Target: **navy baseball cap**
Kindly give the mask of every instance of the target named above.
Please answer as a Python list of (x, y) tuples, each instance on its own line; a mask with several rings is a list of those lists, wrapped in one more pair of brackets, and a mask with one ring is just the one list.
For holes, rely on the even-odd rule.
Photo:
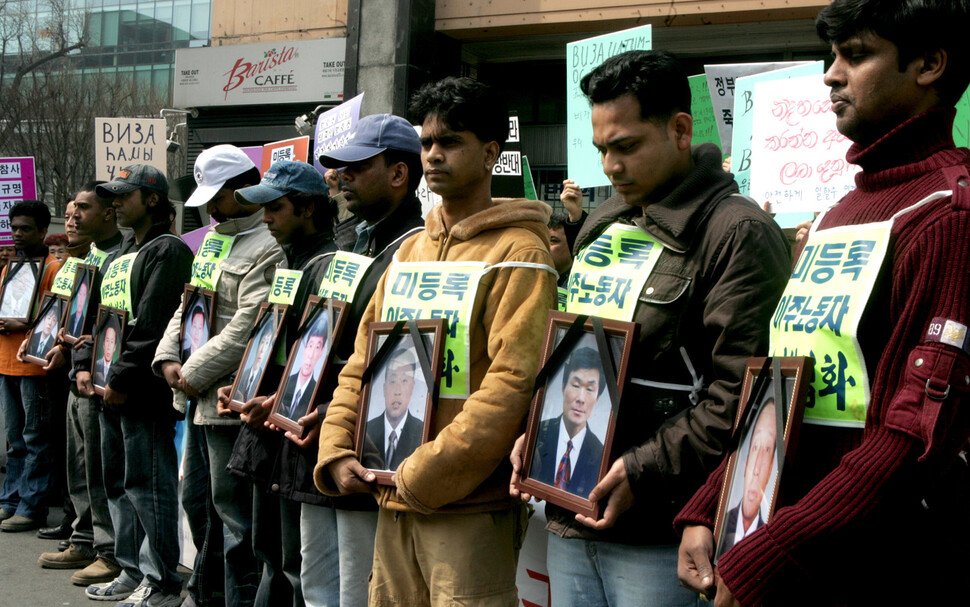
[(343, 147), (331, 151), (318, 157), (320, 164), (327, 168), (340, 168), (352, 163), (368, 159), (388, 150), (393, 150), (420, 155), (421, 149), (420, 140), (413, 126), (405, 119), (389, 114), (375, 114), (360, 119)]
[(234, 195), (237, 201), (244, 204), (266, 204), (282, 197), (293, 191), (311, 194), (325, 194), (329, 193), (329, 188), (322, 174), (311, 165), (304, 162), (284, 160), (275, 162), (264, 174), (259, 184), (237, 190)]
[(140, 188), (146, 188), (158, 191), (167, 195), (169, 190), (169, 186), (165, 175), (158, 169), (149, 165), (141, 164), (127, 166), (119, 171), (115, 179), (107, 183), (96, 186), (96, 193), (99, 197), (107, 199), (113, 198)]

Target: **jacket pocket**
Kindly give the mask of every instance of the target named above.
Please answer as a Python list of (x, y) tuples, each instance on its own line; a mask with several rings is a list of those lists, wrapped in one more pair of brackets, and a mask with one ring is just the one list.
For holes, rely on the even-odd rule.
[(674, 345), (680, 320), (687, 306), (688, 299), (687, 294), (692, 281), (691, 277), (655, 270), (651, 274), (639, 296), (639, 305), (634, 318), (640, 325), (640, 340), (648, 344), (652, 359), (657, 360)]
[(248, 259), (224, 259), (221, 265), (222, 277), (220, 281), (216, 307), (216, 315), (224, 317), (217, 323), (221, 328), (236, 311), (236, 303), (239, 298), (239, 290), (242, 281), (255, 265), (253, 261)]

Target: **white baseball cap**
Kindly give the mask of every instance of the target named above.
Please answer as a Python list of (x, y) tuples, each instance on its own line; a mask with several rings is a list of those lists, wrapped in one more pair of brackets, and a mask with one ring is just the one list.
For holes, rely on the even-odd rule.
[(186, 207), (200, 207), (206, 205), (224, 185), (227, 181), (252, 169), (256, 168), (252, 160), (240, 149), (232, 145), (224, 144), (204, 150), (197, 158), (194, 165), (194, 178), (198, 186), (185, 203)]

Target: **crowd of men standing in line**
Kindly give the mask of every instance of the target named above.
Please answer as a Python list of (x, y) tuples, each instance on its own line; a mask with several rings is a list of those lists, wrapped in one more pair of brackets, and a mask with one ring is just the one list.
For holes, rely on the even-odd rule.
[[(835, 59), (825, 75), (840, 131), (854, 142), (847, 159), (863, 167), (855, 190), (817, 221), (796, 252), (831, 234), (881, 226), (891, 241), (854, 341), (868, 385), (865, 428), (805, 426), (797, 459), (787, 464), (781, 507), (714, 562), (714, 519), (746, 358), (782, 348), (791, 337), (771, 321), (793, 269), (789, 243), (772, 219), (739, 191), (716, 146), (691, 144), (690, 94), (685, 71), (667, 52), (633, 51), (608, 59), (581, 82), (592, 107), (593, 141), (617, 194), (587, 216), (575, 204), (579, 188), (567, 183), (570, 217), (552, 218), (544, 202), (491, 198), (491, 175), (508, 133), (508, 108), (493, 90), (468, 78), (448, 78), (419, 89), (410, 106), (421, 135), (405, 119), (386, 114), (363, 117), (347, 144), (320, 157), (327, 179), (307, 163), (278, 161), (262, 176), (242, 151), (225, 144), (203, 151), (194, 165), (197, 188), (185, 205), (205, 208), (215, 222), (205, 240), (221, 252), (216, 263), (172, 234), (167, 182), (159, 170), (133, 164), (111, 182), (82, 185), (66, 213), (67, 257), (98, 267), (87, 295), (91, 310), (101, 303), (127, 312), (128, 326), (115, 339), (120, 355), (94, 379), (96, 349), (90, 339), (52, 347), (46, 367), (22, 362), (29, 323), (0, 319), (0, 396), (9, 447), (0, 510), (2, 531), (33, 530), (46, 521), (52, 423), (67, 425), (67, 485), (73, 512), (67, 545), (39, 557), (42, 567), (68, 569), (89, 598), (126, 607), (192, 605), (516, 605), (516, 564), (532, 507), (514, 485), (523, 464), (523, 422), (530, 406), (548, 312), (556, 307), (556, 283), (567, 289), (571, 257), (618, 227), (641, 229), (664, 249), (629, 311), (640, 328), (630, 365), (638, 381), (623, 393), (611, 467), (582, 491), (603, 507), (598, 520), (546, 505), (552, 605), (693, 605), (698, 594), (719, 606), (775, 604), (872, 604), (872, 577), (898, 601), (927, 603), (959, 596), (947, 576), (966, 567), (970, 366), (970, 245), (970, 152), (952, 144), (953, 105), (970, 83), (970, 63), (963, 37), (970, 23), (966, 0), (834, 0), (815, 22)], [(403, 263), (483, 263), (462, 345), (467, 349), (468, 394), (440, 401), (433, 414), (434, 435), (394, 466), (394, 486), (379, 485), (353, 449), (370, 324), (384, 319), (388, 273)], [(321, 287), (339, 251), (367, 258), (366, 274), (347, 304), (347, 325), (330, 355), (343, 366), (321, 386), (323, 396), (296, 420), (303, 432), (282, 431), (266, 419), (277, 399), (272, 381), (246, 387), (241, 413), (229, 408), (229, 392), (260, 309), (281, 271), (298, 278), (282, 328), (284, 353), (299, 336), (299, 314)], [(41, 291), (72, 265), (55, 259), (43, 244), (50, 215), (43, 203), (26, 200), (9, 213), (18, 257), (44, 257)], [(563, 415), (546, 424), (549, 478), (563, 488), (580, 469), (570, 441), (586, 428), (564, 403)], [(185, 416), (187, 429), (181, 497), (198, 554), (184, 598), (178, 564), (176, 420)], [(180, 327), (185, 283), (217, 292), (210, 337), (187, 350)], [(391, 459), (404, 411), (368, 431), (384, 458)], [(422, 175), (443, 201), (423, 219), (415, 192)], [(602, 394), (603, 371), (571, 361), (586, 390)], [(849, 544), (864, 557), (858, 562), (837, 558)], [(395, 368), (414, 373), (414, 360), (395, 355)], [(593, 400), (576, 395), (577, 409), (591, 409)], [(89, 314), (82, 333), (94, 334), (95, 314)], [(64, 419), (50, 413), (65, 402)]]

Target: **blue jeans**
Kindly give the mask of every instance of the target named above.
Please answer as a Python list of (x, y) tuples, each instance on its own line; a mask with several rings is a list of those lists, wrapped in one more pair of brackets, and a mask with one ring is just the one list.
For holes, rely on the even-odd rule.
[(206, 425), (204, 430), (208, 454), (211, 495), (215, 510), (222, 524), (225, 574), (225, 605), (248, 607), (254, 604), (260, 577), (260, 569), (253, 551), (252, 540), (253, 517), (252, 506), (253, 485), (248, 478), (242, 478), (229, 473), (227, 465), (239, 432), (239, 425)]
[(645, 606), (684, 607), (697, 605), (697, 595), (679, 585), (677, 573), (677, 546), (636, 546), (578, 539), (564, 539), (550, 532), (547, 547), (547, 566), (549, 571), (551, 590), (551, 604), (557, 607), (636, 607)]
[(49, 442), (50, 430), (50, 404), (45, 376), (24, 377), (0, 375), (0, 402), (8, 446), (6, 475), (0, 494), (0, 507), (9, 512), (46, 523), (47, 509), (46, 499), (50, 489), (51, 479)]
[(68, 488), (76, 514), (70, 541), (77, 549), (90, 551), (110, 561), (114, 562), (114, 534), (102, 477), (100, 417), (95, 399), (79, 396), (71, 390), (67, 403), (67, 418)]
[(361, 511), (343, 510), (303, 503), (301, 514), (301, 554), (302, 558), (301, 581), (306, 607), (366, 607), (368, 602), (368, 579), (372, 568), (378, 513), (374, 511)]
[[(122, 415), (109, 411), (102, 411), (102, 458), (105, 488), (115, 532), (116, 559), (123, 569), (122, 582), (135, 585), (144, 582), (167, 593), (179, 593), (183, 584), (176, 570), (179, 554), (178, 542), (177, 489), (178, 472), (174, 439), (174, 422), (169, 419), (158, 419), (150, 415)], [(129, 401), (124, 407), (149, 411), (157, 410), (157, 404), (140, 400), (136, 402)]]
[(181, 501), (196, 552), (191, 575), (187, 585), (187, 591), (199, 607), (221, 607), (226, 604), (225, 599), (223, 556), (223, 529), (212, 502), (210, 484), (208, 451), (203, 428), (191, 422), (192, 408), (191, 403), (186, 413), (188, 419), (184, 425), (185, 435), (185, 448), (182, 463)]

